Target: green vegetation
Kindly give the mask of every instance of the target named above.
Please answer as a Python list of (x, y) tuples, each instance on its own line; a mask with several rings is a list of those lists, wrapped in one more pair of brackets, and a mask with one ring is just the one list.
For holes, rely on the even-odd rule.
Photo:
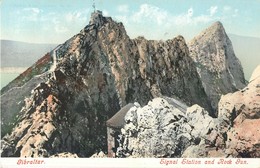
[[(9, 123), (3, 126), (2, 124), (1, 131), (1, 138), (3, 138), (7, 133), (11, 133), (12, 130), (16, 124), (18, 120), (18, 118), (14, 115), (12, 115)], [(13, 113), (11, 114), (15, 114), (17, 113)]]
[(20, 73), (1, 73), (1, 89), (6, 86), (6, 85), (20, 75), (18, 74)]
[(10, 89), (14, 87), (20, 87), (24, 85), (24, 84), (30, 80), (35, 76), (43, 73), (50, 69), (51, 63), (51, 57), (49, 53), (47, 54), (36, 62), (33, 66), (29, 67), (26, 71), (21, 74), (16, 78), (12, 81), (6, 86), (1, 89), (1, 95), (3, 94)]

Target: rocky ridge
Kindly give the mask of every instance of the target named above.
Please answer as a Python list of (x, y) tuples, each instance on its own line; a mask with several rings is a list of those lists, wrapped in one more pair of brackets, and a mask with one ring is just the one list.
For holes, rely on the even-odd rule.
[(9, 132), (10, 133), (15, 123), (17, 123), (17, 119), (18, 115), (17, 115), (22, 108), (25, 104), (24, 98), (29, 97), (31, 93), (31, 92), (39, 83), (46, 82), (48, 79), (48, 75), (46, 72), (49, 68), (52, 63), (51, 61), (51, 57), (49, 53), (46, 54), (46, 55), (41, 58), (34, 64), (12, 81), (5, 87), (1, 89), (1, 138), (4, 135)]
[[(97, 11), (92, 14), (89, 25), (63, 44), (58, 46), (50, 53), (52, 66), (48, 60), (35, 68), (41, 67), (36, 76), (29, 73), (30, 78), (23, 84), (31, 88), (31, 94), (26, 93), (16, 100), (18, 102), (25, 98), (21, 111), (16, 110), (4, 112), (17, 116), (16, 124), (11, 132), (6, 131), (2, 140), (2, 156), (33, 157), (46, 157), (57, 156), (88, 157), (106, 150), (106, 120), (113, 116), (118, 110), (128, 103), (140, 102), (140, 106), (130, 113), (135, 116), (129, 116), (128, 122), (132, 126), (126, 125), (123, 136), (129, 141), (123, 142), (119, 152), (121, 156), (148, 157), (172, 157), (189, 156), (191, 150), (200, 149), (198, 145), (205, 147), (209, 145), (214, 154), (207, 154), (203, 151), (200, 157), (222, 155), (215, 149), (224, 149), (226, 127), (222, 128), (223, 132), (216, 131), (224, 120), (220, 118), (215, 119), (211, 103), (212, 98), (206, 94), (205, 81), (201, 80), (196, 68), (196, 64), (190, 56), (189, 50), (182, 35), (166, 41), (147, 40), (141, 36), (135, 39), (129, 38), (122, 24), (114, 21), (109, 17), (103, 17), (101, 12)], [(140, 134), (143, 139), (148, 135), (156, 133), (155, 143), (164, 149), (153, 149), (154, 144), (150, 144), (150, 148), (143, 149), (141, 139), (133, 132), (143, 130)], [(17, 89), (10, 89), (5, 92), (12, 95), (17, 94)], [(142, 107), (151, 110), (142, 115)], [(41, 79), (36, 87), (30, 83)], [(1, 123), (9, 123), (10, 121), (1, 119)], [(155, 97), (154, 103), (147, 103)], [(160, 111), (168, 117), (160, 116)], [(7, 99), (3, 94), (0, 99)], [(139, 120), (138, 114), (145, 122)], [(140, 142), (140, 147), (134, 146)], [(194, 106), (186, 108), (194, 104), (199, 104)], [(201, 125), (206, 126), (202, 130)], [(169, 144), (165, 148), (163, 144)], [(217, 93), (224, 93), (224, 90)]]
[(212, 118), (205, 109), (197, 105), (189, 107), (180, 102), (178, 103), (187, 108), (181, 108), (173, 102), (174, 98), (156, 98), (151, 101), (144, 107), (138, 106), (137, 103), (127, 113), (125, 117), (125, 126), (121, 129), (122, 135), (120, 138), (120, 145), (117, 151), (118, 157), (188, 157), (192, 158), (205, 157), (251, 157), (258, 158), (260, 155), (260, 132), (259, 125), (260, 121), (259, 117), (260, 111), (260, 72), (258, 67), (255, 71), (248, 86), (239, 91), (222, 96), (219, 102), (218, 113), (218, 118)]
[(196, 65), (197, 71), (201, 79), (205, 91), (211, 102), (211, 104), (217, 115), (218, 102), (220, 99), (221, 95), (234, 92), (245, 87), (246, 83), (244, 77), (243, 69), (240, 62), (236, 56), (233, 50), (232, 44), (226, 33), (222, 23), (216, 22), (208, 28), (200, 33), (198, 36), (194, 37), (188, 45), (189, 46), (190, 54)]
[[(128, 103), (136, 101), (143, 105), (153, 98), (163, 95), (177, 97), (185, 102), (189, 105), (196, 103), (208, 109), (212, 108), (211, 107), (203, 88), (193, 62), (189, 55), (188, 48), (183, 37), (179, 36), (171, 40), (163, 41), (155, 41), (139, 38), (132, 40), (127, 35), (122, 23), (118, 23), (114, 21), (109, 17), (103, 17), (100, 12), (93, 13), (89, 24), (81, 32), (53, 50), (50, 54), (52, 59), (52, 66), (48, 67), (48, 70), (32, 78), (45, 75), (49, 76), (45, 81), (41, 81), (37, 87), (32, 89), (31, 95), (25, 99), (25, 104), (20, 112), (17, 111), (13, 112), (13, 116), (17, 115), (17, 124), (9, 135), (7, 134), (3, 139), (3, 149), (2, 156), (41, 157), (48, 157), (55, 154), (65, 152), (75, 153), (80, 157), (90, 156), (97, 151), (106, 149), (106, 131), (105, 121), (118, 111), (122, 107)], [(30, 79), (27, 83), (31, 83)]]

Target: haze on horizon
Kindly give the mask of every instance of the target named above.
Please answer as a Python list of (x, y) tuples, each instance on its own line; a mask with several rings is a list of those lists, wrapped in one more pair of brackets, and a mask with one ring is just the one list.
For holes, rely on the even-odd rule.
[[(137, 0), (130, 1), (122, 0), (112, 0), (108, 1), (102, 0), (95, 0), (96, 9), (103, 11), (103, 15), (110, 16), (114, 19), (123, 23), (127, 31), (128, 35), (132, 38), (139, 36), (143, 36), (149, 39), (163, 40), (172, 38), (178, 35), (182, 35), (188, 41), (202, 30), (216, 21), (222, 22), (227, 32), (238, 35), (256, 37), (260, 38), (260, 24), (259, 20), (260, 12), (260, 0), (254, 0), (247, 1), (239, 0), (232, 0), (228, 1), (220, 0), (206, 1), (200, 0), (196, 1), (188, 0), (184, 2), (180, 0), (168, 0), (164, 1), (154, 0), (145, 0), (141, 1)], [(68, 0), (59, 0), (55, 1), (49, 0), (26, 0), (22, 1), (8, 0), (3, 0), (1, 3), (1, 39), (37, 43), (62, 43), (72, 36), (76, 34), (88, 24), (90, 16), (93, 11), (93, 1), (76, 0), (72, 2)]]

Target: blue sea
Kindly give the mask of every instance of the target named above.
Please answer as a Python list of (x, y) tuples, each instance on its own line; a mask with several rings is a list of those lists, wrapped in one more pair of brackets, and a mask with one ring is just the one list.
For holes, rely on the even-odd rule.
[(10, 82), (15, 79), (15, 78), (19, 76), (19, 73), (5, 73), (1, 72), (1, 87), (0, 85), (1, 89), (5, 86)]

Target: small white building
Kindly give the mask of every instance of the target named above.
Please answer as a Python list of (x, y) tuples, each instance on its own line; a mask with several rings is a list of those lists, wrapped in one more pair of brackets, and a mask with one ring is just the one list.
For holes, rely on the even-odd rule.
[(124, 118), (126, 114), (130, 109), (130, 108), (134, 106), (134, 104), (130, 103), (125, 106), (119, 111), (111, 118), (106, 122), (107, 128), (107, 135), (108, 153), (108, 157), (116, 157), (116, 151), (119, 146), (119, 136), (121, 133), (121, 128), (123, 128), (125, 124), (125, 120)]

